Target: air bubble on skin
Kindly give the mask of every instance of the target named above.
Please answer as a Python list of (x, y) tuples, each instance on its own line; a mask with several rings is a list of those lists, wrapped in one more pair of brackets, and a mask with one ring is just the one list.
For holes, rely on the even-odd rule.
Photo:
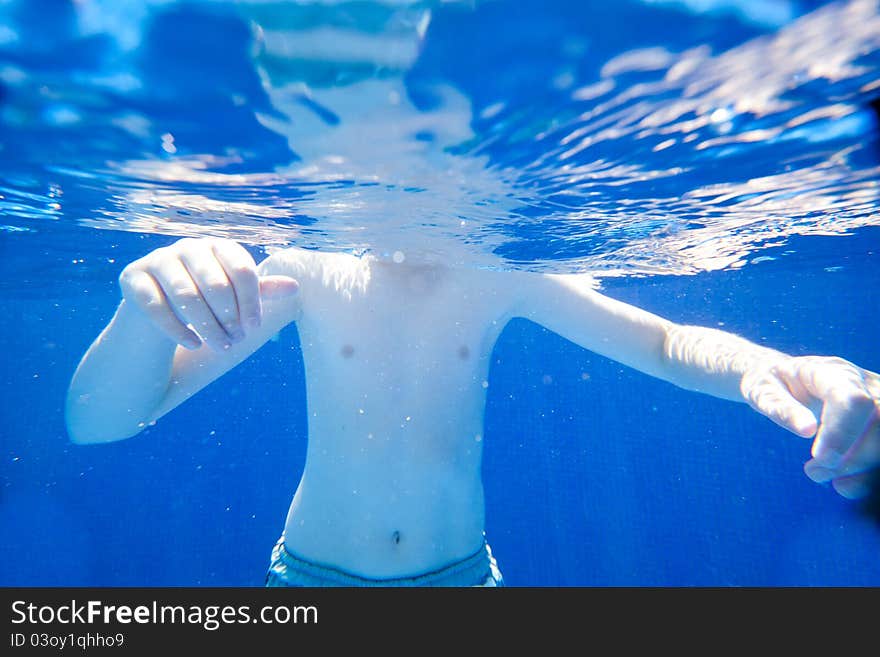
[(399, 265), (405, 261), (405, 254), (401, 251), (395, 251), (392, 256), (392, 260)]
[(482, 383), (482, 387), (486, 390), (489, 386), (489, 382), (486, 380), (485, 379)]
[(482, 436), (481, 434), (477, 434), (474, 439), (475, 439), (475, 442), (481, 442), (482, 440)]
[(364, 408), (363, 410), (362, 408), (358, 410), (359, 414), (363, 415), (365, 413)]

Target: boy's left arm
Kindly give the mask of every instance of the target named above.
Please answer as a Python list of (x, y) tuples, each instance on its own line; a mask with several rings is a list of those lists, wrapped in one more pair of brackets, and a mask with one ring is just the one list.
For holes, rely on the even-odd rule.
[(681, 325), (596, 292), (588, 275), (519, 275), (516, 298), (519, 306), (514, 314), (530, 319), (580, 346), (681, 387), (744, 403), (801, 437), (813, 438), (812, 457), (804, 466), (805, 473), (815, 482), (832, 482), (836, 491), (847, 498), (859, 498), (869, 493), (871, 471), (880, 465), (880, 375), (840, 358), (813, 356), (795, 357), (753, 343), (728, 332), (703, 327)]

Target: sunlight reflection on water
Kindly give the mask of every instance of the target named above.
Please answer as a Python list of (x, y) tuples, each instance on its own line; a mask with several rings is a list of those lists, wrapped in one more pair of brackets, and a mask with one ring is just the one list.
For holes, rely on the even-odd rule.
[[(31, 221), (65, 218), (92, 228), (185, 236), (216, 235), (270, 248), (293, 244), (318, 249), (401, 252), (417, 258), (421, 250), (444, 253), (458, 263), (559, 271), (589, 271), (601, 276), (694, 273), (742, 266), (762, 248), (781, 245), (792, 235), (836, 235), (879, 223), (875, 119), (864, 103), (879, 90), (880, 13), (877, 1), (832, 3), (792, 21), (783, 2), (756, 18), (781, 27), (716, 54), (705, 42), (675, 51), (654, 43), (617, 53), (598, 67), (599, 79), (579, 79), (571, 70), (548, 76), (548, 85), (569, 98), (565, 107), (551, 109), (502, 97), (480, 108), (451, 80), (431, 80), (431, 104), (415, 102), (407, 78), (431, 34), (432, 10), (415, 3), (372, 3), (351, 15), (332, 2), (292, 10), (288, 3), (239, 3), (238, 9), (254, 35), (249, 64), (267, 100), (262, 105), (233, 92), (230, 103), (286, 143), (294, 158), (264, 170), (250, 168), (246, 148), (237, 145), (218, 152), (197, 152), (164, 128), (161, 119), (123, 104), (108, 110), (111, 123), (135, 140), (161, 143), (161, 156), (117, 146), (112, 156), (87, 168), (74, 159), (47, 167), (52, 184), (10, 178), (0, 191), (4, 230), (27, 230)], [(77, 73), (56, 87), (47, 105), (40, 72), (17, 64), (0, 65), (0, 79), (11, 92), (2, 116), (5, 127), (39, 129), (39, 120), (58, 128), (88, 128), (90, 99), (109, 86), (122, 97), (145, 86), (132, 68), (103, 66), (91, 74)], [(80, 30), (114, 35), (119, 52), (138, 53), (142, 39), (117, 12), (95, 13), (107, 3), (78, 4)], [(60, 189), (86, 183), (106, 189), (103, 204), (67, 218)], [(150, 3), (123, 3), (137, 7), (143, 23), (154, 6)], [(8, 27), (1, 39), (15, 44), (17, 34)], [(24, 110), (42, 104), (49, 108), (38, 116)]]

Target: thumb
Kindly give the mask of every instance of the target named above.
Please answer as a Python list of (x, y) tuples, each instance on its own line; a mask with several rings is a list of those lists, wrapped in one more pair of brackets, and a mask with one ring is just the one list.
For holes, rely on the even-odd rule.
[(268, 276), (260, 277), (259, 281), (261, 297), (268, 299), (275, 298), (283, 298), (291, 296), (298, 291), (299, 285), (295, 278), (279, 275), (270, 275)]
[(747, 399), (752, 407), (766, 416), (777, 424), (802, 437), (807, 438), (812, 437), (818, 429), (818, 424), (815, 416), (812, 411), (795, 398), (787, 387), (775, 377), (769, 377), (764, 379), (752, 386), (748, 392)]

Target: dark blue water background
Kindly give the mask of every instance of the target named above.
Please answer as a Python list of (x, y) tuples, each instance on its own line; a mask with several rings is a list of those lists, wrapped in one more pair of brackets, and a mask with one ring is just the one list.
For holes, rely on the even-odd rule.
[[(511, 194), (457, 201), (457, 217), (477, 222), (505, 266), (564, 270), (577, 262), (644, 275), (604, 279), (604, 292), (679, 322), (721, 327), (788, 353), (838, 355), (879, 371), (880, 281), (876, 170), (880, 148), (870, 103), (877, 94), (876, 53), (868, 48), (856, 58), (866, 71), (835, 81), (806, 78), (785, 90), (801, 107), (761, 113), (732, 106), (690, 109), (690, 118), (723, 108), (722, 129), (703, 123), (698, 141), (686, 142), (672, 119), (649, 124), (647, 137), (629, 128), (641, 102), (657, 113), (683, 95), (674, 84), (635, 92), (627, 114), (605, 109), (585, 118), (605, 98), (660, 80), (676, 60), (617, 73), (613, 92), (590, 86), (610, 75), (603, 67), (618, 54), (656, 46), (675, 54), (706, 44), (711, 58), (767, 37), (832, 2), (763, 3), (716, 3), (713, 11), (691, 11), (685, 3), (525, 2), (464, 3), (436, 6), (416, 59), (398, 68), (358, 61), (333, 66), (255, 51), (252, 24), (294, 14), (298, 31), (320, 22), (381, 33), (391, 10), (366, 2), (301, 13), (247, 7), (246, 15), (217, 3), (117, 3), (130, 19), (84, 30), (74, 2), (0, 2), (0, 354), (0, 585), (260, 585), (302, 467), (306, 436), (305, 396), (296, 330), (289, 326), (250, 359), (135, 438), (107, 445), (77, 447), (66, 438), (62, 412), (66, 387), (80, 356), (109, 319), (120, 297), (115, 279), (126, 262), (199, 229), (240, 238), (262, 260), (267, 227), (301, 231), (314, 245), (347, 248), (323, 211), (332, 194), (374, 189), (362, 178), (258, 177), (308, 159), (254, 116), (279, 114), (265, 90), (300, 78), (316, 89), (398, 77), (418, 113), (438, 108), (437, 80), (453, 86), (472, 103), (471, 137), (439, 150), (478, 157), (511, 184)], [(802, 475), (810, 445), (741, 405), (687, 392), (589, 353), (522, 319), (506, 328), (493, 354), (484, 440), (488, 538), (510, 585), (880, 585), (880, 531), (855, 505)], [(132, 201), (132, 192), (175, 192), (299, 211), (253, 223), (158, 199), (151, 208)], [(695, 143), (781, 125), (806, 109), (837, 104), (857, 108), (793, 136), (798, 122), (769, 137), (695, 149)], [(156, 179), (120, 162), (172, 163), (196, 157), (208, 173), (244, 176), (242, 183)], [(788, 191), (753, 190), (757, 208), (740, 187), (689, 197), (690, 191), (788, 173)], [(656, 171), (680, 167), (681, 172), (658, 176), (615, 173), (572, 182), (570, 166), (583, 172), (598, 160)], [(388, 182), (382, 193), (441, 208), (448, 192), (402, 190), (402, 178)], [(346, 120), (306, 93), (298, 101), (331, 130)], [(594, 137), (609, 126), (618, 130), (563, 158), (571, 131)], [(702, 240), (729, 257), (718, 267), (688, 255)], [(413, 138), (428, 145), (437, 137), (425, 129)], [(844, 170), (824, 166), (845, 151)], [(655, 151), (671, 134), (677, 143)]]

